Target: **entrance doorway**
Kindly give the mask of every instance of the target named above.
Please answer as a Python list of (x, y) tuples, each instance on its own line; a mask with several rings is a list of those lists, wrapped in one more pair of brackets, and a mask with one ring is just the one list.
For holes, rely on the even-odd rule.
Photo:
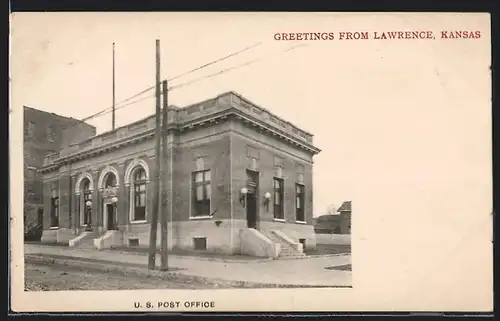
[(115, 219), (115, 215), (116, 209), (115, 204), (106, 204), (107, 224), (107, 230), (115, 230), (116, 226)]
[(247, 208), (246, 207), (247, 220), (247, 224), (248, 228), (253, 228), (257, 229), (257, 205), (256, 207), (257, 200), (255, 194), (251, 193), (248, 193), (246, 198), (246, 202)]
[(43, 208), (38, 208), (37, 217), (37, 225), (41, 227), (43, 227)]
[(246, 206), (247, 228), (253, 228), (258, 229), (258, 201), (257, 203), (258, 197), (258, 172), (249, 170), (247, 170), (247, 180), (246, 184), (248, 192), (246, 196)]

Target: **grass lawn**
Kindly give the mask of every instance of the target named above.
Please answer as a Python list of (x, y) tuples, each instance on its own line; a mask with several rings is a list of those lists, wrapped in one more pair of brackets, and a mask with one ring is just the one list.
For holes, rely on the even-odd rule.
[(349, 271), (352, 271), (352, 265), (350, 264), (346, 264), (348, 265), (344, 265), (329, 267), (324, 268), (330, 270)]

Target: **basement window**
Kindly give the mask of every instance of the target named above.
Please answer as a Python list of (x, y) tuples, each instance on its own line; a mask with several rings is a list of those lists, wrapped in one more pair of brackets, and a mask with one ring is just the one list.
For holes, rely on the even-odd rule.
[(194, 249), (195, 250), (207, 250), (207, 242), (206, 237), (195, 237), (194, 239), (193, 237)]
[(132, 238), (130, 239), (129, 240), (129, 247), (138, 247), (139, 245), (139, 239), (137, 238)]

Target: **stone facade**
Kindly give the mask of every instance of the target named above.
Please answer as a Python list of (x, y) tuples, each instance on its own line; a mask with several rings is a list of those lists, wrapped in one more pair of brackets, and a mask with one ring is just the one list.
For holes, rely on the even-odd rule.
[[(162, 165), (168, 179), (160, 202), (166, 201), (168, 228), (168, 248), (199, 249), (232, 254), (238, 254), (241, 247), (239, 230), (252, 227), (263, 232), (277, 228), (297, 242), (301, 241), (307, 247), (316, 247), (312, 221), (313, 205), (312, 172), (313, 156), (321, 151), (312, 145), (312, 135), (279, 118), (235, 93), (229, 92), (212, 99), (183, 108), (169, 107), (168, 123), (167, 156)], [(67, 242), (86, 230), (103, 234), (112, 227), (116, 246), (148, 246), (153, 202), (155, 167), (154, 133), (155, 115), (142, 120), (67, 147), (49, 159), (43, 169), (45, 196), (44, 241)], [(276, 219), (274, 214), (274, 176), (283, 180), (282, 202), (283, 218)], [(55, 198), (59, 202), (57, 223), (52, 217)], [(303, 196), (297, 201), (297, 184), (303, 187)], [(250, 186), (248, 176), (255, 174), (255, 184)], [(296, 202), (302, 204), (297, 217)], [(114, 191), (109, 195), (108, 182)], [(141, 187), (146, 194), (141, 198)], [(247, 186), (248, 195), (242, 193)], [(158, 232), (158, 245), (161, 238)]]
[(43, 191), (41, 178), (37, 170), (44, 166), (44, 157), (48, 154), (56, 152), (65, 147), (70, 142), (95, 135), (96, 131), (95, 127), (81, 122), (78, 120), (24, 106), (24, 119), (24, 217), (25, 233), (33, 226), (37, 224), (43, 208)]

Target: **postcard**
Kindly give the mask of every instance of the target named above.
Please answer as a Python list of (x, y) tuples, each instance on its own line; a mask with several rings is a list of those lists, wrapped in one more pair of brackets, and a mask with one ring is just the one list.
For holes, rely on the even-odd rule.
[(491, 87), (491, 47), (490, 16), (486, 13), (245, 13), (241, 12), (147, 13), (24, 12), (11, 14), (10, 198), (11, 304), (15, 312), (177, 312), (412, 311), (491, 312), (493, 305)]

